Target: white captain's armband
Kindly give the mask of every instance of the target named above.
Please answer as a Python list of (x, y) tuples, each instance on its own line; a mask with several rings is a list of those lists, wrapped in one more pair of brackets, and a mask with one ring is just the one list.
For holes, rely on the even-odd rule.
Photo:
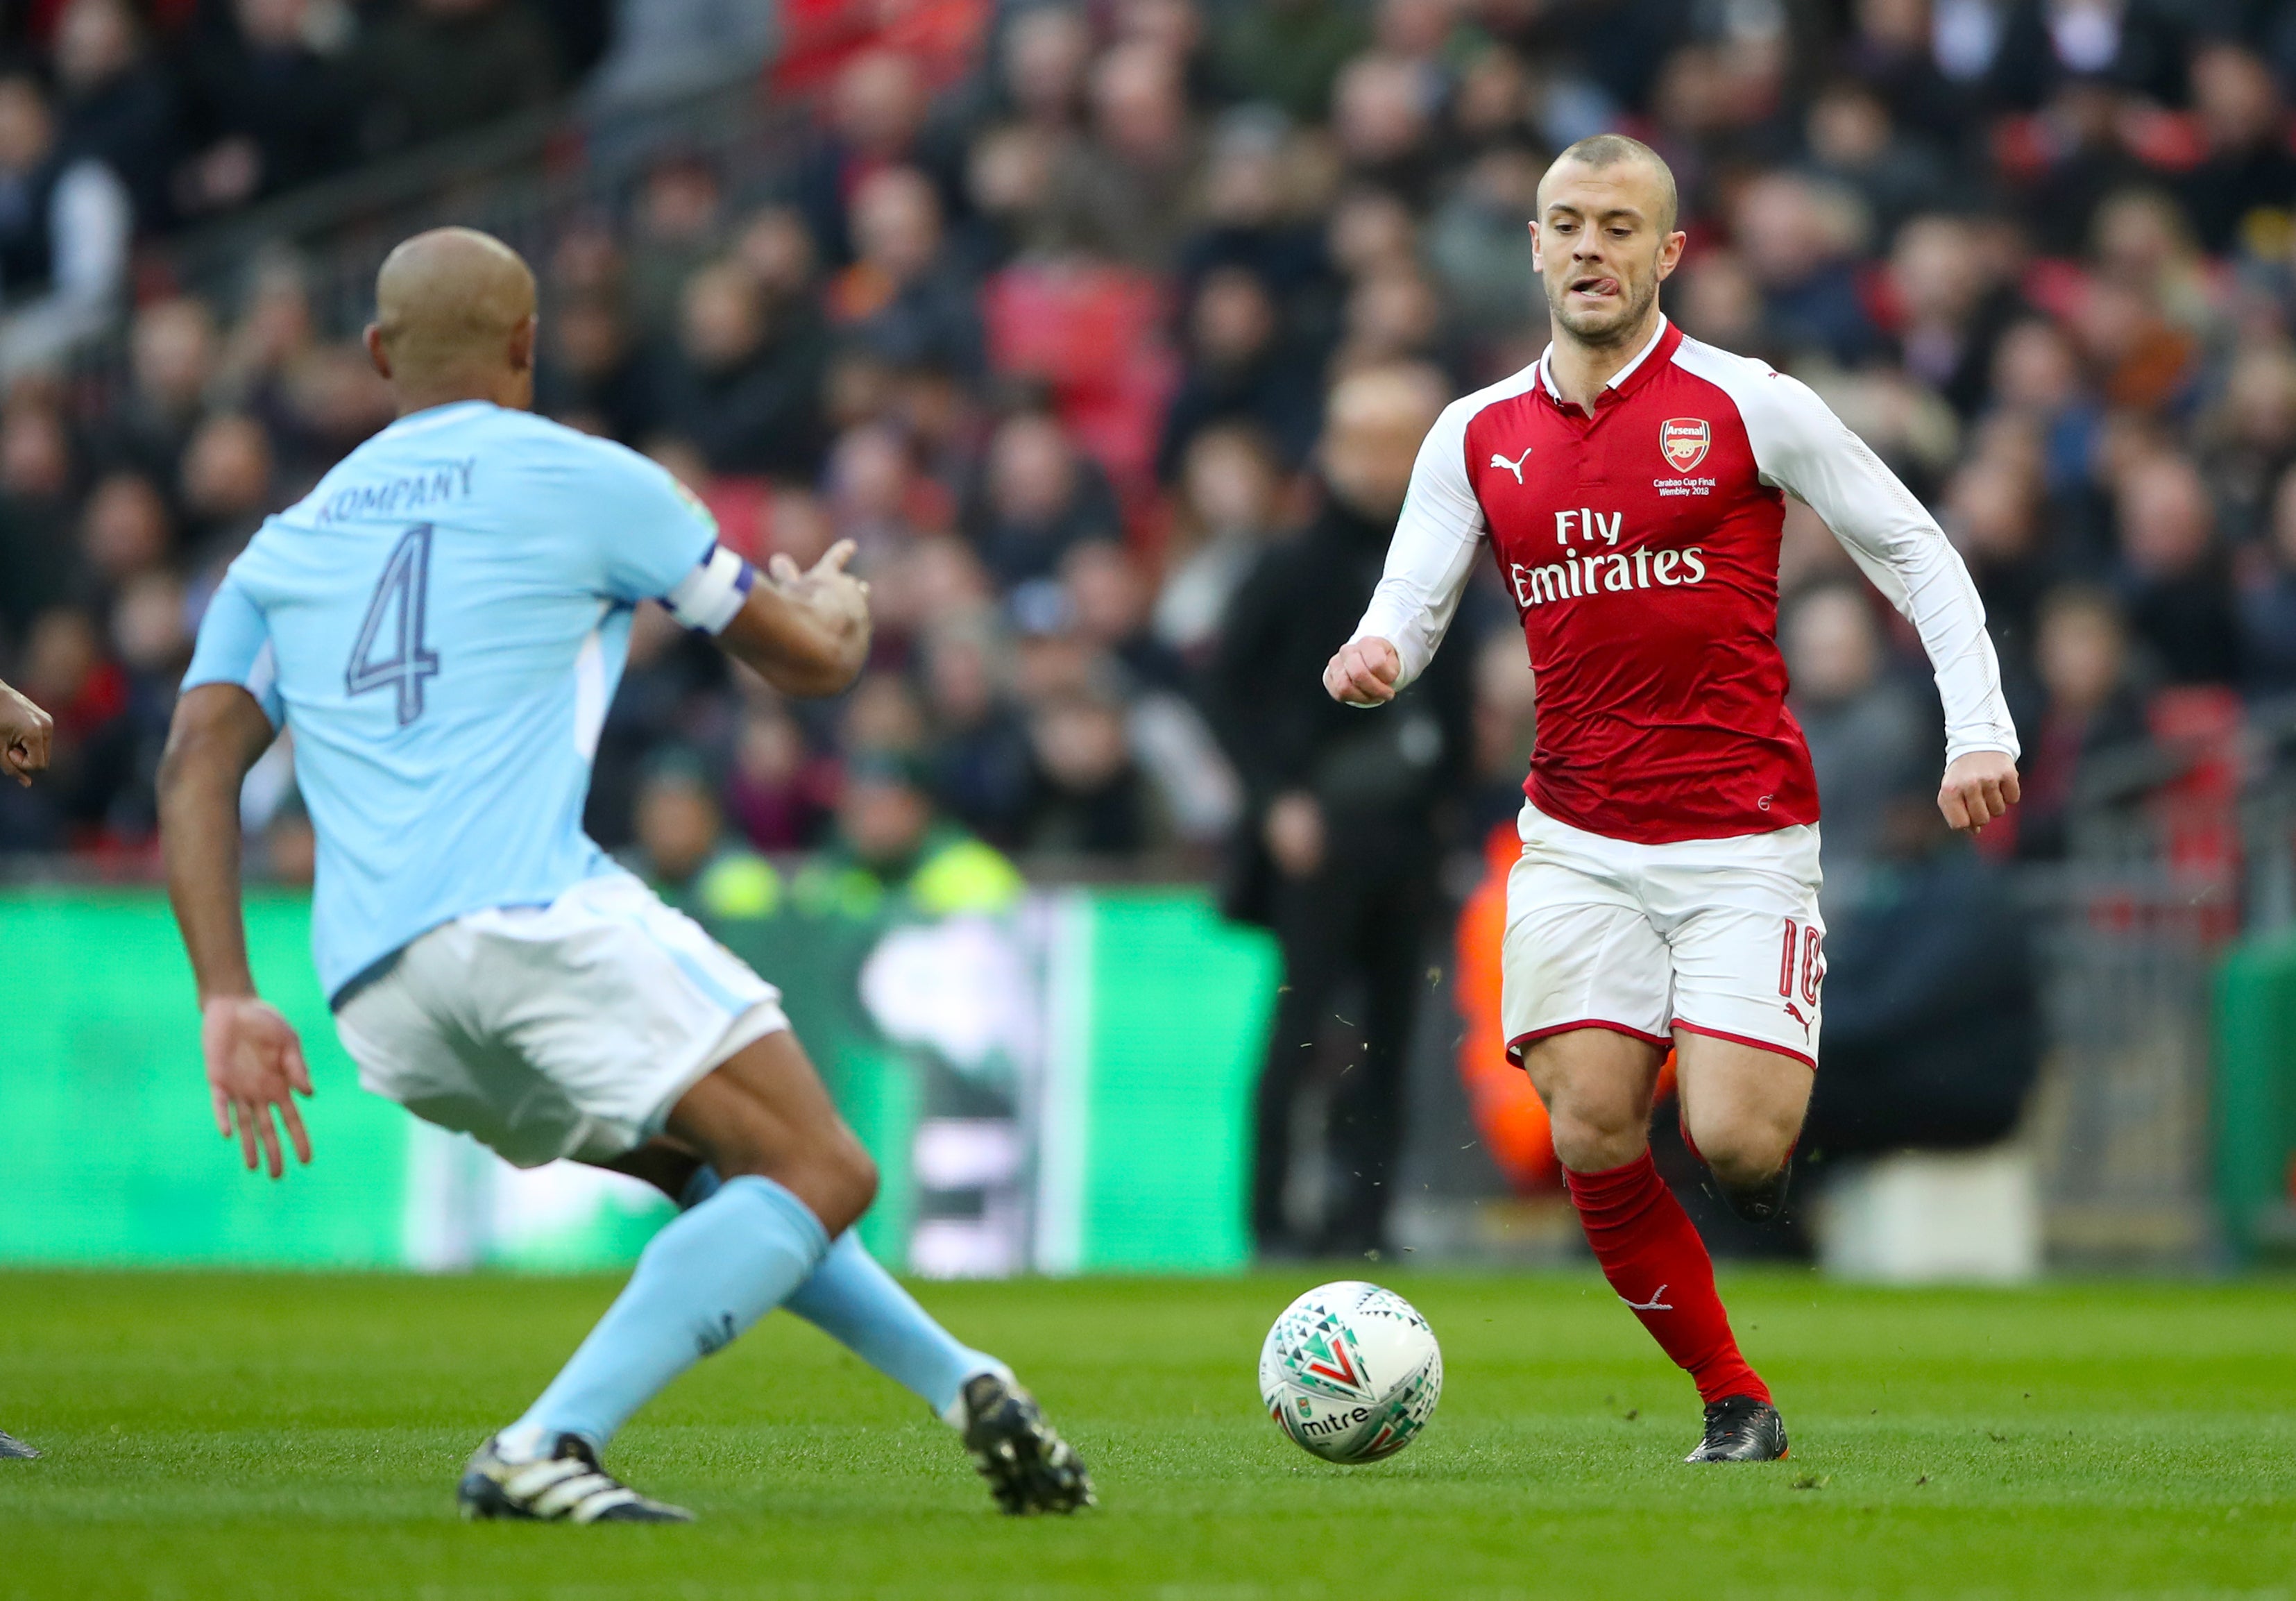
[(740, 611), (757, 578), (756, 570), (744, 559), (721, 545), (714, 546), (709, 555), (662, 599), (673, 617), (685, 627), (714, 635), (723, 632)]

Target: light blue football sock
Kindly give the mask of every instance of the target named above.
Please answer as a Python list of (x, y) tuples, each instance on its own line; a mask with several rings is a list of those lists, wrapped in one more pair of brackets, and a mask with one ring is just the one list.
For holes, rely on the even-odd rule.
[[(916, 1393), (943, 1420), (961, 1426), (960, 1397), (964, 1383), (984, 1371), (1010, 1375), (1002, 1363), (956, 1341), (871, 1256), (853, 1230), (840, 1237), (808, 1280), (784, 1300), (785, 1308), (819, 1327), (882, 1373)], [(719, 1181), (711, 1167), (698, 1167), (681, 1196), (681, 1205), (696, 1206), (715, 1193)]]
[(961, 1391), (967, 1380), (986, 1371), (1010, 1375), (1002, 1363), (955, 1340), (868, 1252), (854, 1230), (840, 1236), (814, 1274), (783, 1301), (786, 1309), (812, 1323), (881, 1372), (918, 1395), (941, 1418), (954, 1426), (962, 1425)]
[(626, 1289), (532, 1408), (502, 1436), (504, 1449), (518, 1456), (539, 1451), (562, 1433), (577, 1433), (602, 1448), (637, 1408), (698, 1360), (721, 1348), (783, 1301), (814, 1272), (830, 1249), (819, 1220), (794, 1194), (769, 1178), (746, 1174), (724, 1182), (711, 1197), (667, 1225), (646, 1247)]

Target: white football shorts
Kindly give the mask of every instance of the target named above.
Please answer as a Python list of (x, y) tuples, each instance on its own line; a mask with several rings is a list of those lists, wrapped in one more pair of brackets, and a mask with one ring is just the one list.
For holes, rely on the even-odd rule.
[(1816, 1066), (1824, 971), (1818, 829), (1815, 823), (1732, 838), (1645, 844), (1616, 840), (1572, 827), (1525, 805), (1518, 821), (1523, 853), (1510, 874), (1503, 958), (1502, 1014), (1511, 1058), (1531, 1040), (1575, 1029), (1600, 1026), (1669, 1047), (1675, 1029), (1760, 1047)]
[(456, 918), (416, 938), (387, 970), (355, 991), (336, 1012), (337, 1030), (365, 1087), (432, 1123), (472, 1136), (520, 1168), (568, 1157), (601, 1160), (624, 1154), (660, 1130), (668, 1112), (693, 1084), (748, 1044), (789, 1025), (775, 989), (627, 872), (615, 871), (574, 886), (547, 906), (491, 908)]

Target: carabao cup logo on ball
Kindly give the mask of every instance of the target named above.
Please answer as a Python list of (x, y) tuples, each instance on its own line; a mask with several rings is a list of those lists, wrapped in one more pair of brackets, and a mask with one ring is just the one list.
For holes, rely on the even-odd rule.
[(1316, 1287), (1298, 1298), (1280, 1315), (1263, 1345), (1259, 1366), (1260, 1396), (1271, 1416), (1294, 1441), (1313, 1454), (1338, 1464), (1374, 1462), (1398, 1451), (1423, 1429), (1439, 1398), (1442, 1373), (1439, 1348), (1426, 1320), (1403, 1298), (1367, 1282), (1348, 1281)]

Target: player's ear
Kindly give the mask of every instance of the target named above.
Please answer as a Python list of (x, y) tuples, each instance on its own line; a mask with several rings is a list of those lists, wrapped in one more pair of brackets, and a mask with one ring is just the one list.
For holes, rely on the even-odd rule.
[(363, 341), (373, 369), (386, 381), (391, 380), (393, 374), (379, 324), (371, 323), (364, 329)]
[(1661, 281), (1670, 275), (1679, 264), (1686, 242), (1686, 233), (1677, 229), (1666, 236), (1662, 242), (1657, 267), (1657, 275)]
[(1538, 221), (1534, 218), (1527, 223), (1531, 242), (1534, 270), (1544, 272), (1541, 240), (1541, 231)]
[(512, 371), (521, 373), (530, 371), (533, 366), (539, 317), (530, 312), (512, 332), (507, 354)]

